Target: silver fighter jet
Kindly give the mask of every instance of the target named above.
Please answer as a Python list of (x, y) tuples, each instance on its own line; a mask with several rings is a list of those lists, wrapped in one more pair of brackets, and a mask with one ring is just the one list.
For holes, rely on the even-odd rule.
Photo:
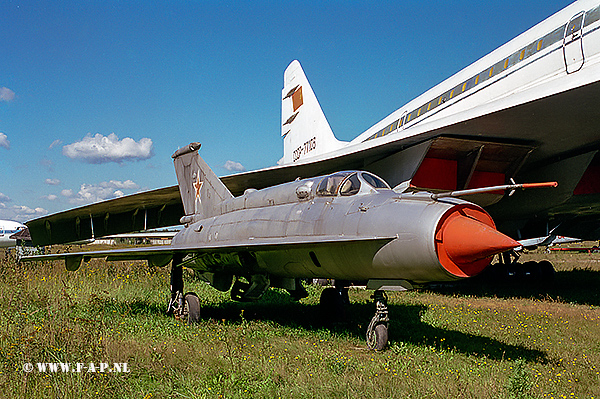
[[(198, 154), (200, 143), (193, 143), (175, 152), (173, 156), (184, 212), (180, 220), (184, 228), (171, 240), (173, 245), (92, 252), (68, 253), (27, 257), (22, 260), (64, 259), (68, 270), (77, 271), (82, 261), (101, 256), (109, 260), (145, 259), (153, 266), (164, 266), (171, 262), (171, 299), (167, 311), (190, 322), (198, 321), (200, 310), (198, 297), (183, 292), (182, 266), (192, 269), (219, 291), (229, 291), (234, 300), (257, 300), (271, 287), (285, 288), (296, 300), (306, 295), (300, 279), (335, 279), (337, 287), (324, 290), (321, 299), (321, 307), (335, 312), (347, 298), (347, 288), (351, 283), (360, 282), (375, 291), (376, 312), (367, 330), (367, 341), (370, 348), (380, 350), (386, 345), (389, 321), (385, 290), (408, 290), (416, 285), (436, 281), (451, 281), (476, 275), (489, 264), (493, 255), (508, 251), (520, 244), (497, 230), (490, 216), (479, 206), (455, 197), (460, 195), (527, 186), (512, 185), (437, 194), (420, 191), (391, 189), (385, 181), (371, 173), (363, 171), (346, 171), (291, 182), (259, 190), (249, 189), (236, 198)], [(32, 231), (33, 241), (50, 239), (57, 230), (48, 222), (44, 231)], [(86, 221), (79, 219), (76, 224), (82, 230)], [(104, 221), (107, 225), (112, 222), (107, 215)]]

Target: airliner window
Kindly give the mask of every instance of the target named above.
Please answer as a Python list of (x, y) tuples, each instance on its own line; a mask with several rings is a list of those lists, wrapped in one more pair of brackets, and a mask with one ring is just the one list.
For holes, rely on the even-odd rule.
[(357, 194), (360, 190), (361, 184), (357, 173), (354, 173), (343, 181), (340, 187), (340, 191), (339, 192), (341, 196), (349, 196)]
[(376, 189), (390, 189), (389, 185), (378, 177), (369, 173), (364, 173), (364, 171), (361, 175), (364, 180), (369, 184)]
[(317, 189), (317, 196), (332, 196), (336, 195), (338, 188), (340, 184), (351, 172), (340, 172), (332, 175), (327, 176), (322, 179)]

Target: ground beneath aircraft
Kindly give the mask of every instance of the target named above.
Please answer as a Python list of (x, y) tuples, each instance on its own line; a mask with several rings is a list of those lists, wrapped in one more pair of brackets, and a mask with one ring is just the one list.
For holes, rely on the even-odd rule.
[[(600, 253), (527, 254), (523, 260), (550, 258), (557, 268), (555, 283), (545, 287), (525, 282), (506, 282), (501, 285), (485, 282), (390, 294), (390, 346), (381, 354), (366, 350), (364, 331), (373, 309), (368, 292), (351, 289), (348, 321), (325, 327), (318, 317), (320, 287), (309, 286), (310, 296), (295, 304), (284, 292), (272, 290), (260, 303), (232, 303), (228, 296), (186, 276), (186, 290), (195, 291), (201, 299), (202, 321), (190, 327), (163, 315), (168, 293), (169, 269), (148, 270), (142, 262), (107, 263), (95, 260), (74, 273), (65, 271), (60, 262), (17, 265), (12, 258), (0, 252), (0, 389), (8, 397), (50, 397), (73, 398), (99, 397), (150, 398), (185, 397), (421, 397), (434, 398), (463, 397), (574, 397), (600, 397)], [(130, 373), (55, 372), (23, 371), (23, 364), (40, 362), (127, 363)]]

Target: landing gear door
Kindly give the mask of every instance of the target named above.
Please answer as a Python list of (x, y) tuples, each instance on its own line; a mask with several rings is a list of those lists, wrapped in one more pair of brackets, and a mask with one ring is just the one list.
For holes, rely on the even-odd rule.
[(582, 37), (585, 13), (582, 11), (571, 18), (565, 29), (563, 40), (563, 52), (565, 65), (567, 74), (570, 74), (579, 71), (582, 67), (584, 63), (584, 58)]

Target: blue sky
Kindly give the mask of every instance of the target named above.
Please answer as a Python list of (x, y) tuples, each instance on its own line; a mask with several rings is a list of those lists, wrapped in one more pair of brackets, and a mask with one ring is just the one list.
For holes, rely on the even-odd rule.
[(348, 141), (416, 96), (568, 5), (568, 1), (441, 2), (403, 1), (253, 2), (183, 1), (156, 2), (142, 1), (4, 1), (0, 3), (0, 218), (23, 221), (99, 200), (177, 184), (170, 156), (176, 149), (193, 141), (202, 142), (201, 154), (220, 176), (241, 168), (252, 170), (274, 165), (283, 156), (280, 132), (280, 99), (285, 67), (294, 59), (299, 59), (337, 138)]

